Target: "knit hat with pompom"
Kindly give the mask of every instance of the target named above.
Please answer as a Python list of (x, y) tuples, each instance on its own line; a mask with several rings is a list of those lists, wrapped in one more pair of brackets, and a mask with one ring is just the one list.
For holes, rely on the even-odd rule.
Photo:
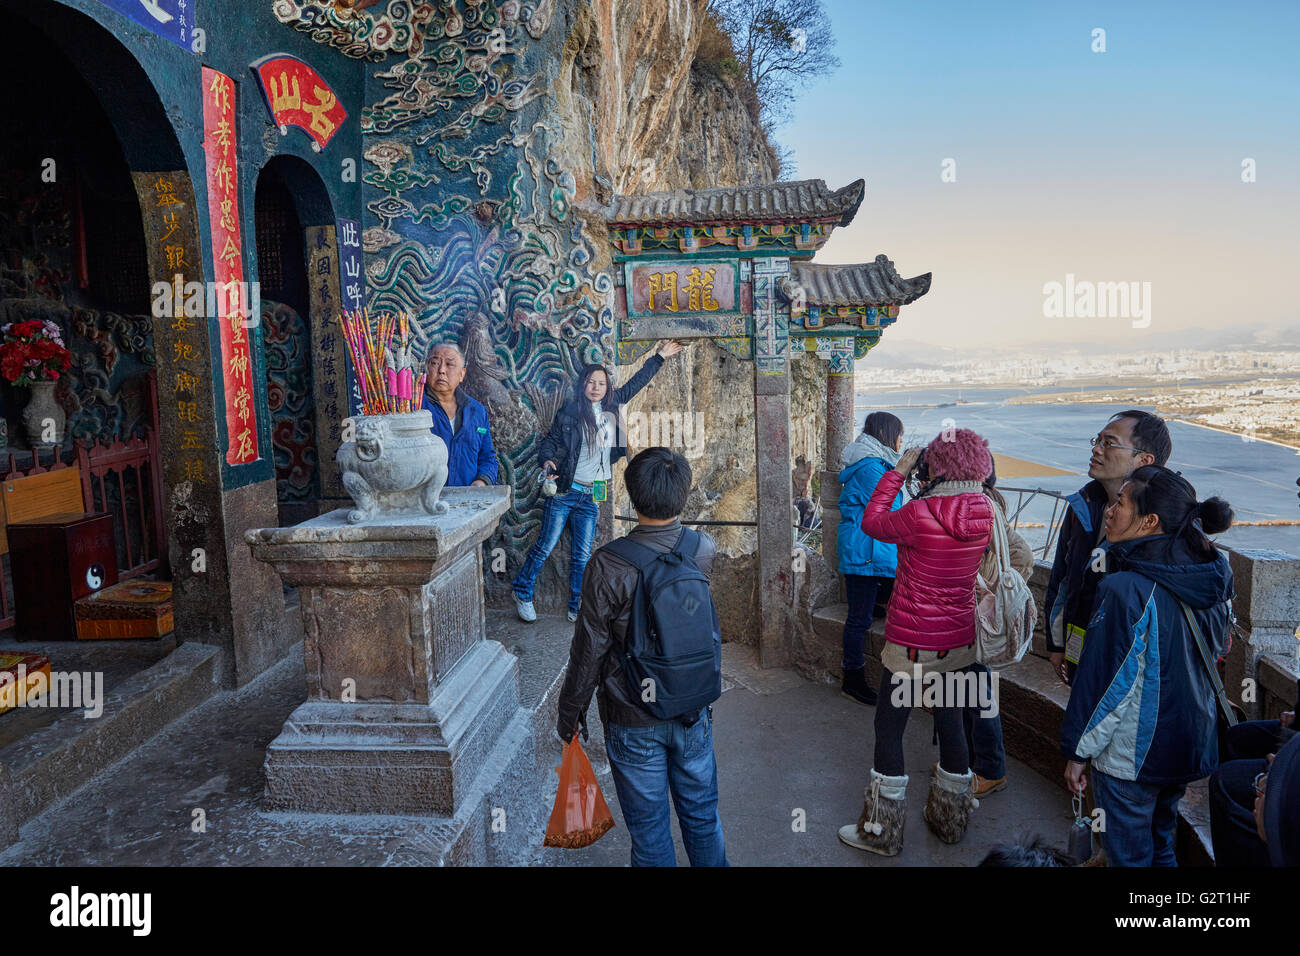
[(925, 454), (926, 465), (931, 479), (945, 479), (951, 481), (984, 481), (992, 472), (993, 462), (987, 441), (973, 430), (964, 429), (945, 430), (928, 445)]

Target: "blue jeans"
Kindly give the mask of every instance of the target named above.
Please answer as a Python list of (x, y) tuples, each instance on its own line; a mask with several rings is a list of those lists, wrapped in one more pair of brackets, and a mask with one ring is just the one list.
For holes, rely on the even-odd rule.
[(606, 747), (622, 813), (632, 841), (631, 860), (632, 866), (676, 866), (668, 796), (675, 806), (685, 848), (692, 866), (728, 866), (718, 803), (717, 771), (711, 729), (712, 719), (705, 708), (694, 725), (688, 728), (676, 721), (661, 722), (640, 728), (608, 723), (606, 727)]
[[(970, 756), (971, 769), (978, 775), (987, 780), (1002, 779), (1006, 774), (1005, 753), (1000, 713), (991, 717), (983, 716), (979, 705), (965, 708), (964, 716), (965, 728)], [(964, 670), (968, 673), (989, 674), (989, 668), (982, 663), (976, 662)]]
[(1105, 812), (1105, 828), (1101, 835), (1109, 867), (1176, 867), (1175, 849), (1178, 803), (1186, 789), (1186, 784), (1154, 784), (1122, 780), (1093, 769), (1090, 774), (1096, 805)]
[(856, 670), (865, 667), (865, 641), (873, 619), (874, 607), (882, 587), (888, 592), (893, 583), (893, 578), (845, 573), (845, 584), (848, 608), (842, 635), (842, 670)]
[[(586, 566), (590, 558), (595, 535), (598, 509), (588, 487), (575, 484), (566, 493), (549, 498), (545, 507), (539, 536), (529, 551), (522, 567), (513, 582), (513, 593), (522, 600), (531, 602), (537, 577), (546, 560), (559, 542), (566, 523), (571, 527), (570, 594), (568, 609), (574, 613), (579, 609), (582, 581)], [(578, 489), (587, 487), (586, 493)]]

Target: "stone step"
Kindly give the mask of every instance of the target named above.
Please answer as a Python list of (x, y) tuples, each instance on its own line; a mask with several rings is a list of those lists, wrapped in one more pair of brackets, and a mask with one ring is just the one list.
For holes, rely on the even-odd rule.
[[(131, 751), (211, 696), (218, 688), (219, 647), (197, 643), (184, 643), (152, 665), (129, 676), (104, 691), (103, 710), (98, 717), (87, 718), (80, 709), (69, 711), (0, 749), (0, 766), (7, 770), (11, 792), (0, 800), (10, 805), (13, 818), (20, 825), (73, 793), (92, 777), (129, 755)], [(7, 845), (15, 835), (0, 834), (0, 845)]]
[[(1066, 790), (1063, 776), (1064, 760), (1059, 751), (1060, 730), (1070, 691), (1058, 681), (1037, 643), (1022, 662), (999, 673), (999, 701), (1006, 752)], [(1178, 857), (1184, 866), (1213, 866), (1213, 857), (1210, 836), (1206, 780), (1191, 783), (1179, 809)], [(825, 606), (813, 612), (815, 646), (809, 657), (823, 662), (822, 679), (840, 680), (840, 655), (847, 604)], [(874, 620), (867, 655), (867, 676), (873, 687), (880, 687), (880, 652), (883, 646), (884, 620)]]

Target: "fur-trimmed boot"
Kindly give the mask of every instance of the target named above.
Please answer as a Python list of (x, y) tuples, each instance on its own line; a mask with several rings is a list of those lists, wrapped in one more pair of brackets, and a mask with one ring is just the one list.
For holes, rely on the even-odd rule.
[(896, 856), (902, 849), (906, 812), (905, 797), (909, 776), (883, 776), (873, 768), (870, 772), (870, 782), (864, 792), (864, 806), (858, 823), (842, 826), (838, 831), (839, 839), (849, 846), (886, 856)]
[(938, 765), (933, 776), (923, 817), (930, 830), (942, 841), (949, 844), (958, 843), (965, 834), (972, 810), (978, 807), (979, 802), (974, 795), (974, 774), (969, 770), (963, 774), (952, 774)]

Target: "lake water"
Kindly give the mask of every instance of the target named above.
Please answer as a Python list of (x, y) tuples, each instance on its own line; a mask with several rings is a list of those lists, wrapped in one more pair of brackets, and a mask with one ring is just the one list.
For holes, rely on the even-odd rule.
[[(1073, 492), (1088, 481), (1089, 441), (1115, 412), (1130, 406), (1087, 404), (1006, 405), (1007, 399), (1033, 392), (1025, 389), (960, 389), (964, 404), (945, 407), (907, 407), (956, 401), (959, 390), (930, 388), (907, 391), (857, 392), (855, 418), (858, 432), (870, 410), (887, 410), (899, 417), (905, 425), (904, 446), (926, 443), (941, 432), (947, 418), (986, 437), (994, 451), (1071, 471), (1072, 475), (1001, 479), (999, 486)], [(1216, 494), (1228, 500), (1239, 520), (1300, 519), (1297, 479), (1300, 474), (1300, 453), (1295, 449), (1240, 437), (1176, 421), (1169, 422), (1174, 451), (1168, 464), (1191, 481), (1202, 499)], [(1277, 549), (1300, 557), (1300, 526), (1249, 526), (1232, 528), (1217, 539), (1231, 547)], [(1039, 498), (1026, 505), (1021, 520), (1046, 522), (1052, 513), (1052, 500)], [(1027, 527), (1023, 532), (1034, 546), (1042, 543), (1047, 531)], [(1015, 495), (1007, 495), (1010, 506), (1016, 507)]]

